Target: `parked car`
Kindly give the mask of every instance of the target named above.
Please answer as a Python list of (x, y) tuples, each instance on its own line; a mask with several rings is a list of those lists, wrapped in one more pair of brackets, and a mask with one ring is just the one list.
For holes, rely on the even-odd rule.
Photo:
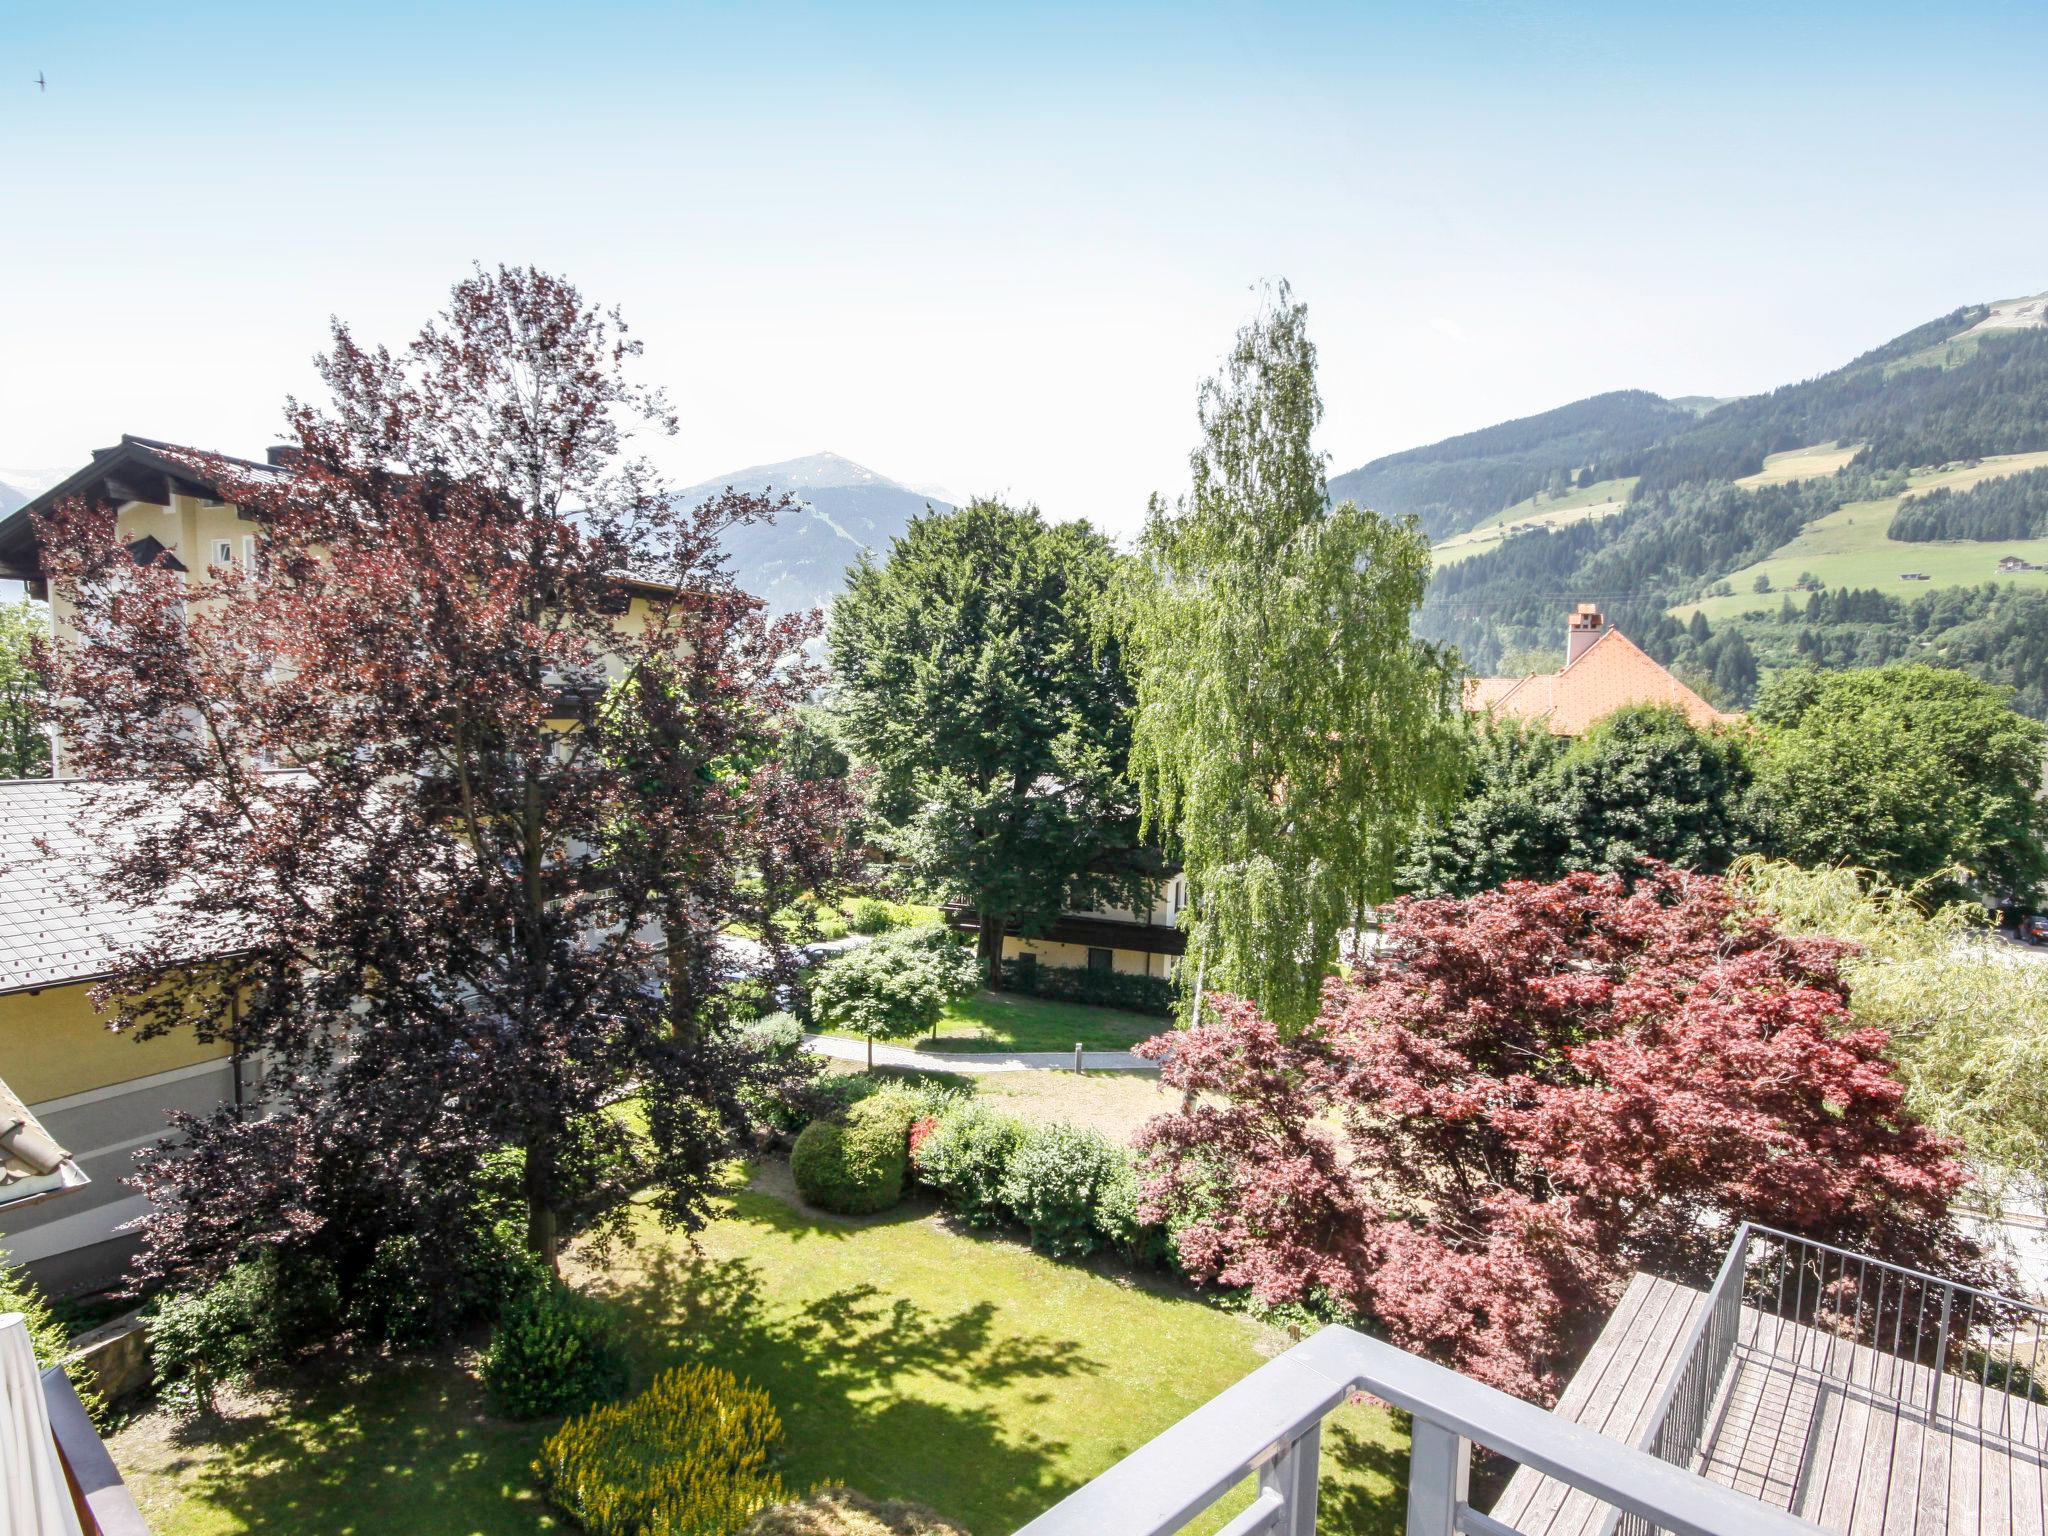
[(2023, 942), (2040, 945), (2048, 945), (2048, 913), (2038, 913), (2022, 919), (2018, 927), (2018, 936)]

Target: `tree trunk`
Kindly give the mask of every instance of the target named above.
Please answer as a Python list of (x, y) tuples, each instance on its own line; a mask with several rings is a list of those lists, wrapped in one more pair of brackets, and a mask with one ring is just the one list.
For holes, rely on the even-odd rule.
[(556, 1212), (554, 1207), (555, 1153), (552, 1137), (538, 1136), (529, 1141), (525, 1155), (523, 1186), (528, 1211), (527, 1242), (530, 1250), (544, 1260), (551, 1272), (559, 1274), (559, 1242)]
[(1001, 985), (1003, 943), (1006, 927), (1006, 920), (1000, 916), (983, 912), (978, 914), (978, 955), (981, 962), (987, 987), (991, 990), (999, 990)]

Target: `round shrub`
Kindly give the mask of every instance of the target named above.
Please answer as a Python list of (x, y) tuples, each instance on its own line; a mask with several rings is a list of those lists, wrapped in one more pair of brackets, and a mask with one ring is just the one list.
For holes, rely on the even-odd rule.
[(1002, 1194), (1010, 1160), (1025, 1137), (1024, 1125), (969, 1101), (940, 1116), (934, 1129), (919, 1141), (915, 1151), (917, 1177), (940, 1194), (943, 1201), (971, 1226), (999, 1225), (1009, 1215)]
[(662, 1371), (645, 1391), (625, 1403), (599, 1407), (572, 1419), (543, 1441), (534, 1468), (547, 1495), (591, 1536), (728, 1536), (743, 1529), (755, 1514), (786, 1499), (786, 1489), (769, 1464), (783, 1438), (783, 1425), (767, 1393), (720, 1368), (694, 1364)]
[(514, 1298), (497, 1327), (484, 1361), (483, 1378), (495, 1412), (510, 1419), (531, 1419), (581, 1410), (620, 1395), (628, 1381), (626, 1356), (611, 1315), (597, 1303), (556, 1282)]
[(894, 914), (887, 903), (872, 897), (859, 897), (850, 902), (846, 909), (846, 924), (852, 934), (875, 935), (889, 931), (895, 924)]
[(1126, 1153), (1096, 1132), (1062, 1124), (1035, 1127), (1028, 1131), (1010, 1158), (1000, 1192), (1003, 1203), (1027, 1229), (1034, 1246), (1057, 1257), (1083, 1257), (1103, 1245), (1095, 1215), (1104, 1191), (1128, 1165)]
[(887, 1209), (900, 1201), (907, 1169), (909, 1128), (918, 1111), (914, 1096), (882, 1090), (853, 1105), (840, 1120), (816, 1120), (798, 1136), (791, 1154), (792, 1174), (801, 1196), (812, 1205), (841, 1214), (864, 1214)]
[(965, 1529), (921, 1505), (903, 1501), (876, 1501), (845, 1487), (821, 1487), (804, 1499), (775, 1506), (762, 1512), (746, 1530), (743, 1536), (969, 1536)]

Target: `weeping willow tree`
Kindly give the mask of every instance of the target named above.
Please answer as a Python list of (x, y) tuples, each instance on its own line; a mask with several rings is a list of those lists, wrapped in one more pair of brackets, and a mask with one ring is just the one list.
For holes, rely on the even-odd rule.
[(1430, 576), (1430, 552), (1414, 518), (1390, 519), (1348, 503), (1329, 506), (1325, 459), (1311, 445), (1322, 411), (1303, 307), (1283, 284), (1238, 338), (1222, 374), (1203, 385), (1198, 406), (1204, 440), (1192, 456), (1192, 490), (1170, 510), (1155, 497), (1121, 610), (1138, 677), (1132, 760), (1147, 831), (1178, 853), (1190, 884), (1188, 957), (1209, 987), (1249, 997), (1286, 1029), (1308, 1022), (1347, 928), (1390, 891), (1399, 849), (1421, 815), (1446, 807), (1460, 790), (1459, 668), (1454, 654), (1413, 637), (1409, 626)]

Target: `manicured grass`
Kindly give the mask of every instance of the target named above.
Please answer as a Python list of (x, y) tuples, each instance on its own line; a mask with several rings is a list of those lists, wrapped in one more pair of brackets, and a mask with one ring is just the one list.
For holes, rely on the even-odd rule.
[[(1168, 1020), (1113, 1009), (985, 991), (949, 1007), (930, 1037), (898, 1043), (945, 1051), (1071, 1051), (1077, 1042), (1091, 1050), (1125, 1050), (1172, 1027)], [(864, 1038), (847, 1031), (830, 1031), (848, 1038)]]
[[(1810, 524), (1768, 558), (1728, 576), (1734, 593), (1673, 607), (1672, 615), (1685, 620), (1697, 609), (1714, 622), (1755, 611), (1776, 614), (1788, 593), (1796, 605), (1804, 605), (1807, 594), (1790, 590), (1802, 572), (1809, 572), (1827, 588), (1873, 588), (1907, 600), (1938, 588), (1995, 581), (2048, 590), (2048, 571), (1999, 574), (1997, 561), (2008, 553), (2048, 566), (2048, 539), (1989, 541), (1900, 542), (1886, 536), (1901, 497), (1847, 504)], [(1984, 481), (2048, 465), (2048, 452), (1986, 458), (1974, 467), (1915, 471), (1909, 478), (1909, 495), (1942, 486), (1959, 491)], [(1774, 591), (1759, 594), (1752, 589), (1758, 574), (1769, 576)], [(1901, 580), (1904, 572), (1925, 572), (1927, 582)]]
[[(1001, 1536), (1247, 1373), (1284, 1342), (1253, 1324), (1116, 1269), (1056, 1264), (1009, 1240), (957, 1234), (919, 1204), (854, 1224), (803, 1212), (781, 1192), (787, 1169), (773, 1163), (692, 1246), (642, 1220), (640, 1242), (603, 1268), (571, 1266), (578, 1284), (617, 1303), (635, 1342), (637, 1382), (667, 1364), (699, 1360), (722, 1364), (768, 1389), (789, 1430), (784, 1480), (797, 1489), (825, 1479), (930, 1505), (982, 1536)], [(548, 1425), (510, 1426), (486, 1419), (465, 1362), (395, 1365), (291, 1394), (217, 1438), (180, 1443), (153, 1417), (118, 1434), (112, 1445), (159, 1536), (216, 1536), (255, 1530), (305, 1536), (402, 1531), (430, 1536), (481, 1536), (560, 1529), (533, 1491), (527, 1462)], [(1400, 1526), (1407, 1437), (1383, 1409), (1344, 1407), (1324, 1433), (1323, 1530), (1392, 1535)], [(1195, 1531), (1213, 1532), (1247, 1497), (1242, 1492)]]
[(512, 1425), (486, 1417), (471, 1358), (457, 1356), (423, 1361), (384, 1362), (251, 1404), (240, 1404), (228, 1423), (175, 1426), (158, 1413), (133, 1421), (110, 1439), (110, 1449), (155, 1536), (235, 1536), (247, 1532), (275, 1532), (285, 1536), (380, 1536), (493, 1536), (573, 1529), (548, 1510), (534, 1485), (529, 1463), (548, 1425)]

